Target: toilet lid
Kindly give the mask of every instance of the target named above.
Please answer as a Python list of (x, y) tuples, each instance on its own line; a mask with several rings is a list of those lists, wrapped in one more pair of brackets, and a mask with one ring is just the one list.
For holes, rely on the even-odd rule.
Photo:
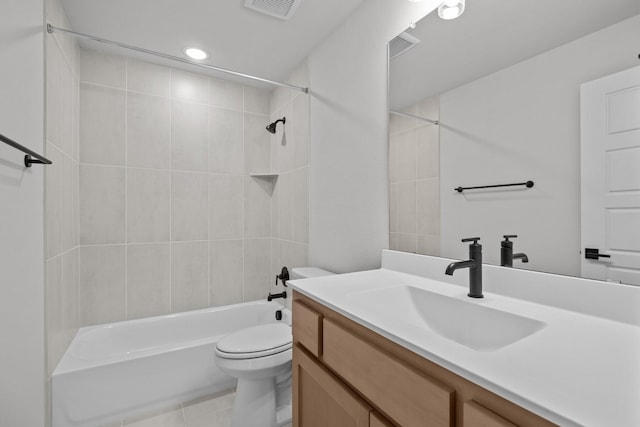
[(246, 328), (225, 336), (218, 342), (216, 348), (218, 353), (223, 353), (224, 356), (230, 358), (249, 358), (262, 357), (284, 351), (292, 347), (292, 335), (291, 328), (288, 324), (280, 323), (273, 323)]

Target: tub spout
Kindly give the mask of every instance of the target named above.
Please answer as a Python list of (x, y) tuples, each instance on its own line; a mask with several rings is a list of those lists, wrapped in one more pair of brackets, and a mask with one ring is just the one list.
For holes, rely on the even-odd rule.
[(267, 299), (269, 301), (273, 301), (271, 300), (281, 298), (285, 299), (287, 298), (286, 291), (282, 291), (284, 292), (273, 294), (269, 293)]

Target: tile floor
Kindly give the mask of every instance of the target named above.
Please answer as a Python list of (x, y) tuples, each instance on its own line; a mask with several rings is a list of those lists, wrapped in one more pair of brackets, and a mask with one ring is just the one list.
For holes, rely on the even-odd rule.
[[(209, 396), (192, 401), (183, 403), (177, 407), (167, 409), (166, 411), (143, 415), (139, 417), (122, 420), (121, 422), (108, 424), (102, 427), (221, 427), (231, 427), (232, 410), (235, 397), (235, 392), (231, 391)], [(291, 423), (290, 425), (284, 427), (291, 427)]]

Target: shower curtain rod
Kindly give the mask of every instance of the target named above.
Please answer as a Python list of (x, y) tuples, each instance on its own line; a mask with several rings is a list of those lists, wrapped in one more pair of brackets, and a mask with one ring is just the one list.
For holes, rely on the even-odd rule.
[(396, 115), (412, 118), (424, 121), (431, 123), (435, 125), (439, 125), (439, 121), (437, 120), (433, 120), (429, 119), (419, 116), (411, 114), (405, 113), (400, 112), (392, 110), (389, 110), (389, 113)]
[(47, 23), (47, 32), (51, 34), (57, 31), (69, 34), (75, 37), (96, 41), (102, 43), (151, 55), (207, 69), (257, 81), (277, 86), (300, 91), (308, 94), (308, 88), (275, 81), (254, 76), (214, 66), (196, 62), (170, 55), (118, 42), (57, 27)]

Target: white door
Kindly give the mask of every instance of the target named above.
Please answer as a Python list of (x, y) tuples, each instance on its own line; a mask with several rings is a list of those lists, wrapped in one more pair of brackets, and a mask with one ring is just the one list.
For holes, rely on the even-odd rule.
[(582, 277), (630, 284), (640, 285), (640, 66), (581, 85), (581, 151)]

